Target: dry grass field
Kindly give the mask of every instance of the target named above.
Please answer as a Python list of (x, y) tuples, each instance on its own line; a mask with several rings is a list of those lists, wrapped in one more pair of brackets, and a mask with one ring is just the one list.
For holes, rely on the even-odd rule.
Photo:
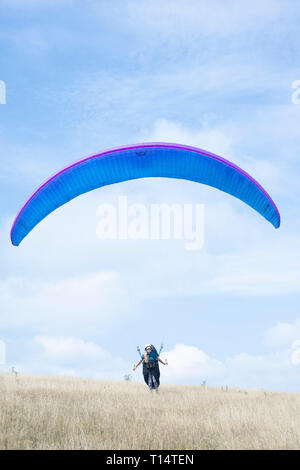
[(109, 450), (130, 449), (273, 449), (300, 449), (300, 393), (273, 392), (188, 386), (172, 386), (162, 385), (158, 395), (151, 394), (143, 383), (103, 381), (96, 380), (41, 376), (16, 376), (9, 374), (0, 374), (0, 449), (105, 449)]

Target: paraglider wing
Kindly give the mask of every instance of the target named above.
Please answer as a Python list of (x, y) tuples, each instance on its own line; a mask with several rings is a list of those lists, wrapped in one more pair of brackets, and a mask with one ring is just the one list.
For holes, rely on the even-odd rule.
[(13, 245), (18, 246), (23, 239), (39, 222), (56, 209), (79, 195), (103, 186), (128, 180), (147, 177), (160, 177), (185, 179), (214, 187), (240, 199), (259, 213), (277, 229), (280, 225), (280, 215), (276, 206), (266, 191), (247, 173), (232, 163), (223, 158), (201, 149), (184, 145), (164, 143), (145, 143), (111, 149), (100, 153), (89, 156), (63, 169), (50, 178), (35, 191), (25, 204), (15, 219), (11, 232), (11, 240)]

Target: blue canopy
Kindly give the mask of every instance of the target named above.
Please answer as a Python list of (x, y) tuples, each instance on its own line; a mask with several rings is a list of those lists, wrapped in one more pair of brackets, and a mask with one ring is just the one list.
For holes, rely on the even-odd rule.
[(276, 206), (268, 194), (250, 175), (234, 164), (223, 158), (201, 149), (184, 145), (165, 143), (143, 143), (111, 149), (100, 153), (89, 156), (65, 168), (57, 173), (40, 186), (28, 200), (20, 211), (15, 220), (11, 232), (11, 240), (13, 245), (18, 246), (23, 239), (33, 228), (49, 214), (59, 207), (81, 194), (103, 186), (128, 180), (147, 177), (160, 177), (184, 179), (208, 185), (216, 188), (238, 198), (258, 212), (276, 228), (280, 227), (280, 215)]

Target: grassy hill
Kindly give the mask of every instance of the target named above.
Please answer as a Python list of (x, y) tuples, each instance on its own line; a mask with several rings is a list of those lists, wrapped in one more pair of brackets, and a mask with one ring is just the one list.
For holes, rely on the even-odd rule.
[(107, 381), (58, 377), (0, 374), (0, 449), (167, 449), (300, 449), (300, 394), (294, 393), (215, 388), (190, 386), (177, 386), (161, 385), (159, 395), (151, 394), (143, 383)]

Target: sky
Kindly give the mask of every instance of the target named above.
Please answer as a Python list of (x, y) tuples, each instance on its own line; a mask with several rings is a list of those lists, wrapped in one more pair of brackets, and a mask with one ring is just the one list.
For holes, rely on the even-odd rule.
[[(298, 1), (261, 0), (244, 3), (237, 0), (164, 0), (116, 0), (112, 2), (89, 0), (0, 0), (0, 336), (2, 355), (1, 372), (13, 367), (21, 373), (41, 374), (121, 380), (129, 373), (136, 382), (142, 380), (141, 367), (133, 373), (132, 368), (139, 358), (136, 348), (152, 342), (158, 349), (163, 342), (162, 359), (167, 358), (170, 365), (161, 367), (161, 383), (221, 386), (292, 391), (300, 391), (300, 227), (299, 206), (300, 90), (299, 37), (300, 6)], [(281, 226), (277, 231), (258, 214), (240, 201), (213, 188), (183, 180), (145, 179), (108, 186), (80, 196), (55, 211), (37, 226), (17, 248), (10, 244), (10, 229), (17, 213), (36, 188), (52, 174), (84, 156), (117, 146), (152, 141), (192, 145), (220, 155), (246, 170), (268, 191), (281, 213)], [(102, 240), (96, 235), (100, 204), (116, 204), (125, 195), (129, 204), (201, 204), (204, 208), (204, 242), (201, 250), (189, 251), (182, 240)]]

